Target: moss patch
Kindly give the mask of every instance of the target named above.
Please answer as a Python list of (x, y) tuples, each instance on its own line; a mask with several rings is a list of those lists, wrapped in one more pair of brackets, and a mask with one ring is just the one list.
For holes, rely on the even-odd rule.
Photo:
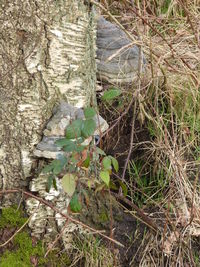
[(17, 208), (16, 206), (12, 206), (14, 207), (4, 208), (0, 211), (2, 212), (0, 219), (0, 228), (11, 227), (20, 227), (26, 222), (27, 218), (25, 218), (22, 210)]
[[(71, 262), (67, 254), (65, 253), (61, 254), (59, 249), (50, 252), (46, 258), (44, 258), (45, 253), (45, 249), (41, 241), (39, 241), (33, 246), (33, 241), (28, 232), (28, 228), (24, 228), (23, 231), (19, 232), (6, 246), (1, 249), (0, 254), (0, 267), (18, 267), (45, 266), (60, 267), (69, 266)], [(2, 209), (2, 213), (0, 219), (0, 234), (1, 244), (8, 240), (11, 235), (19, 228), (25, 223), (27, 219), (21, 208), (18, 211), (16, 206), (11, 207)], [(2, 235), (3, 237), (8, 234), (10, 236), (3, 240)]]

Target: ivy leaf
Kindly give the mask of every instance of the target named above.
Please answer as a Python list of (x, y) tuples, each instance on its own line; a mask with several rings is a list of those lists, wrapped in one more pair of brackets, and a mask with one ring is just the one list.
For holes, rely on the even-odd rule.
[(83, 121), (82, 135), (87, 138), (88, 137), (92, 135), (93, 135), (94, 132), (96, 128), (96, 124), (94, 120), (92, 119), (88, 119)]
[(118, 162), (114, 157), (110, 156), (109, 156), (112, 162), (112, 164), (114, 168), (114, 169), (117, 173), (119, 170), (119, 166)]
[(88, 107), (84, 109), (84, 114), (86, 119), (92, 119), (96, 114), (96, 113), (95, 109), (91, 107)]
[(75, 120), (67, 127), (66, 132), (66, 138), (69, 139), (73, 139), (81, 137), (81, 130), (83, 126), (83, 120), (79, 119)]
[(100, 176), (104, 183), (109, 187), (110, 177), (109, 172), (107, 171), (101, 171), (100, 174)]
[(103, 164), (104, 169), (106, 170), (110, 170), (111, 168), (111, 161), (110, 157), (104, 157), (102, 162)]
[(69, 173), (65, 175), (64, 175), (62, 179), (61, 178), (61, 183), (64, 191), (71, 197), (73, 194), (76, 188), (76, 176), (70, 173)]
[(78, 194), (74, 194), (69, 204), (70, 206), (71, 211), (76, 212), (80, 212), (80, 211), (82, 207), (80, 202), (79, 201)]
[(102, 100), (106, 101), (110, 101), (117, 97), (122, 93), (120, 89), (116, 89), (115, 88), (111, 89), (105, 92), (104, 93), (102, 97)]

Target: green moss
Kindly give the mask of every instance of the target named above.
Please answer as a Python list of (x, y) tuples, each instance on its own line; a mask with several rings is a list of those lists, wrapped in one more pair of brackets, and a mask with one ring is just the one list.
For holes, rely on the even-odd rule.
[[(11, 250), (7, 250), (1, 255), (0, 253), (0, 267), (30, 267), (34, 265), (31, 262), (31, 258), (35, 258), (37, 262), (37, 266), (40, 267), (44, 266), (61, 267), (69, 266), (71, 262), (66, 254), (67, 253), (60, 254), (58, 249), (50, 252), (46, 258), (44, 258), (45, 252), (44, 246), (40, 240), (35, 246), (33, 246), (31, 237), (26, 229), (25, 229), (16, 235), (13, 240), (13, 245)], [(16, 227), (18, 228), (24, 224), (27, 219), (24, 214), (22, 210), (19, 210), (15, 207), (10, 207), (2, 209), (2, 215), (0, 218), (0, 228), (7, 228)]]
[[(11, 251), (13, 252), (7, 250), (2, 256), (0, 262), (0, 267), (19, 267), (17, 266), (23, 267), (27, 267), (32, 266), (30, 261), (31, 257), (35, 256), (40, 258), (44, 255), (44, 251), (41, 242), (39, 242), (34, 248), (32, 245), (32, 241), (30, 237), (27, 232), (22, 232), (18, 234), (17, 234), (14, 239), (15, 250)], [(42, 258), (41, 262), (39, 261), (42, 264), (44, 264), (46, 260)], [(43, 266), (42, 265), (38, 265), (41, 266)]]
[(19, 227), (23, 225), (26, 222), (27, 218), (24, 218), (23, 213), (21, 209), (17, 209), (17, 207), (16, 206), (12, 206), (14, 207), (4, 208), (2, 209), (2, 213), (0, 218), (0, 228), (10, 227), (14, 227), (18, 226)]

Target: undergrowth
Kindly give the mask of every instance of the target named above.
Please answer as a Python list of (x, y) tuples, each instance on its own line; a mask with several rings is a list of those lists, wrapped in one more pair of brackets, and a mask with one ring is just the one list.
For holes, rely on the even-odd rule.
[[(199, 1), (177, 1), (173, 0), (163, 1), (106, 1), (102, 0), (101, 4), (105, 6), (104, 15), (112, 21), (109, 11), (119, 20), (126, 30), (139, 36), (138, 40), (147, 59), (147, 70), (145, 76), (139, 84), (134, 84), (129, 87), (121, 86), (121, 90), (135, 99), (134, 104), (127, 110), (126, 115), (118, 120), (118, 124), (110, 134), (115, 136), (117, 143), (113, 152), (119, 158), (122, 176), (114, 179), (124, 179), (128, 190), (127, 198), (140, 207), (151, 213), (151, 217), (156, 221), (160, 231), (157, 236), (152, 237), (144, 246), (143, 254), (139, 266), (180, 266), (199, 266), (200, 258), (199, 238), (200, 234), (199, 220), (200, 190), (199, 192), (200, 136), (200, 67), (199, 61), (200, 55), (200, 48), (198, 27), (200, 18)], [(111, 123), (119, 118), (119, 111), (114, 108), (109, 107), (109, 114), (108, 119)], [(131, 155), (128, 159), (128, 166), (125, 177), (123, 177), (123, 169), (131, 150)], [(104, 105), (102, 111), (105, 116), (108, 111), (108, 107)], [(130, 106), (125, 101), (122, 113)], [(131, 148), (131, 131), (134, 135)], [(124, 141), (128, 137), (129, 143)], [(108, 151), (112, 150), (110, 145)]]

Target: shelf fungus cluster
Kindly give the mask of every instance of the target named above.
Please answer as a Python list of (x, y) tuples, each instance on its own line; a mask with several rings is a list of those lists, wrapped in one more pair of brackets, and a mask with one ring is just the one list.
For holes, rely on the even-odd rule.
[[(84, 119), (84, 113), (82, 109), (74, 107), (66, 102), (63, 102), (53, 110), (53, 116), (47, 124), (45, 129), (43, 132), (44, 135), (41, 141), (37, 146), (34, 152), (35, 157), (53, 159), (58, 158), (62, 154), (66, 152), (61, 151), (59, 147), (55, 145), (55, 141), (65, 136), (65, 130), (72, 120), (77, 119)], [(29, 226), (32, 230), (32, 234), (37, 237), (40, 237), (43, 233), (45, 239), (50, 240), (57, 235), (57, 230), (61, 231), (67, 221), (61, 215), (37, 200), (33, 198), (27, 199), (27, 210), (31, 217), (29, 222)], [(47, 201), (51, 201), (55, 207), (61, 211), (62, 213), (67, 215), (68, 206), (70, 201), (70, 197), (63, 190), (59, 179), (56, 178), (57, 191), (52, 187), (48, 193), (46, 187), (47, 179), (48, 175), (41, 173), (30, 182), (30, 191), (34, 192)], [(76, 229), (81, 228), (73, 223), (69, 223), (65, 229), (63, 235), (63, 241), (66, 247), (70, 246), (71, 233)], [(98, 135), (100, 131), (103, 132), (108, 129), (108, 125), (104, 119), (101, 116), (95, 117), (97, 127), (94, 134)], [(91, 140), (87, 138), (86, 142), (89, 143)]]

